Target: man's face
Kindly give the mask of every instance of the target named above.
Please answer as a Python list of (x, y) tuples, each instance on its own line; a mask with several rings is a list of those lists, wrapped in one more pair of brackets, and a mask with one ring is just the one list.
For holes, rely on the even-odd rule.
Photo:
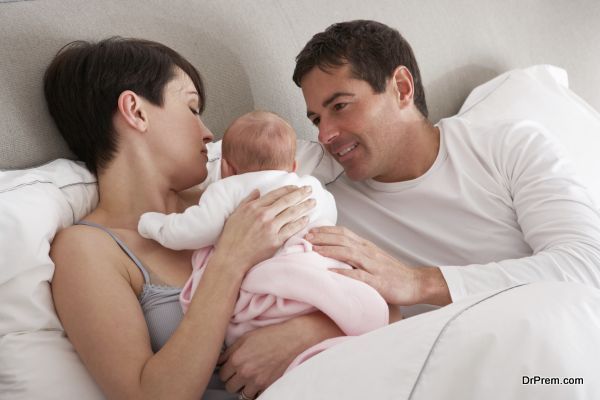
[(343, 167), (348, 177), (353, 180), (362, 180), (370, 178), (384, 180), (394, 162), (397, 162), (399, 149), (390, 149), (390, 138), (399, 133), (398, 118), (398, 103), (392, 87), (393, 83), (388, 82), (385, 92), (376, 94), (367, 82), (352, 77), (349, 65), (323, 71), (316, 66), (301, 79), (301, 86), (307, 107), (307, 116), (319, 130), (318, 138), (327, 150)]

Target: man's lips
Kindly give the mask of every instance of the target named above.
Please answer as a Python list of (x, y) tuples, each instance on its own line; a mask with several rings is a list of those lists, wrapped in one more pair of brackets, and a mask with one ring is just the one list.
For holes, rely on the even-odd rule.
[(359, 144), (357, 142), (353, 142), (351, 143), (350, 143), (338, 146), (335, 146), (335, 149), (332, 149), (332, 153), (336, 155), (337, 157), (341, 158), (352, 152), (353, 150), (357, 148)]

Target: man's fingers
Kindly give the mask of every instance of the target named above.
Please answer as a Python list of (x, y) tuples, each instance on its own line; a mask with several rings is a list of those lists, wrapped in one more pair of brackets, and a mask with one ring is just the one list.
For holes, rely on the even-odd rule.
[(353, 232), (349, 229), (343, 226), (322, 226), (316, 227), (311, 229), (309, 233), (312, 234), (329, 234), (342, 236), (347, 237), (353, 240), (358, 241), (364, 241), (364, 239)]
[(342, 246), (313, 246), (313, 250), (323, 256), (335, 259), (342, 262), (346, 263), (356, 268), (364, 269), (364, 261), (362, 256), (359, 251), (354, 248), (350, 247)]
[(333, 268), (329, 270), (338, 274), (346, 276), (356, 280), (361, 281), (369, 285), (377, 290), (377, 289), (374, 285), (373, 275), (363, 270), (357, 269), (350, 270), (348, 269), (343, 269)]
[(312, 244), (318, 246), (343, 246), (353, 248), (357, 246), (357, 243), (351, 238), (347, 236), (336, 233), (330, 232), (321, 232), (323, 231), (315, 232), (312, 228), (306, 236), (305, 234), (305, 239), (309, 241)]

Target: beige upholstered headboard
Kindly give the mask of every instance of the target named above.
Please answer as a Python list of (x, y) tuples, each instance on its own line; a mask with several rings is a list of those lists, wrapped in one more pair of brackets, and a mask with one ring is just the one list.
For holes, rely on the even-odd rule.
[(353, 19), (375, 19), (395, 27), (411, 42), (420, 63), (432, 122), (457, 111), (470, 89), (506, 69), (544, 63), (554, 64), (568, 70), (572, 89), (597, 109), (600, 109), (600, 28), (600, 2), (593, 0), (511, 0), (505, 1), (433, 0), (429, 1), (409, 0), (308, 0), (296, 1), (274, 0), (245, 1), (229, 0), (132, 0), (125, 2), (118, 0), (38, 0), (32, 1), (0, 2), (0, 169), (31, 167), (59, 157), (71, 156), (58, 134), (46, 110), (41, 87), (43, 71), (52, 56), (65, 44), (76, 39), (97, 39), (115, 35), (140, 37), (161, 41), (179, 51), (199, 68), (207, 84), (208, 102), (204, 120), (218, 137), (233, 117), (254, 108), (271, 109), (289, 119), (302, 137), (313, 137), (315, 132), (306, 119), (302, 95), (291, 79), (295, 56), (310, 37), (334, 22)]

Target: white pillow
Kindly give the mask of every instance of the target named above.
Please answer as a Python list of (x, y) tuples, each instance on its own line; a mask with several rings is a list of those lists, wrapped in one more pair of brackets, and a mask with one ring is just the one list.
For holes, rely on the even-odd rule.
[(9, 394), (11, 399), (29, 399), (33, 398), (56, 399), (101, 399), (102, 395), (67, 339), (54, 309), (50, 289), (50, 282), (55, 268), (49, 256), (50, 244), (56, 232), (85, 216), (97, 204), (97, 190), (94, 176), (79, 164), (68, 160), (57, 160), (38, 168), (25, 170), (0, 172), (0, 305), (0, 393)]
[(565, 70), (549, 65), (539, 65), (527, 68), (509, 71), (474, 89), (468, 97), (459, 112), (460, 116), (472, 121), (485, 122), (503, 119), (528, 119), (541, 123), (554, 135), (563, 146), (567, 154), (574, 163), (580, 179), (587, 187), (598, 208), (600, 205), (600, 180), (598, 175), (600, 171), (600, 114), (568, 88), (568, 78)]

